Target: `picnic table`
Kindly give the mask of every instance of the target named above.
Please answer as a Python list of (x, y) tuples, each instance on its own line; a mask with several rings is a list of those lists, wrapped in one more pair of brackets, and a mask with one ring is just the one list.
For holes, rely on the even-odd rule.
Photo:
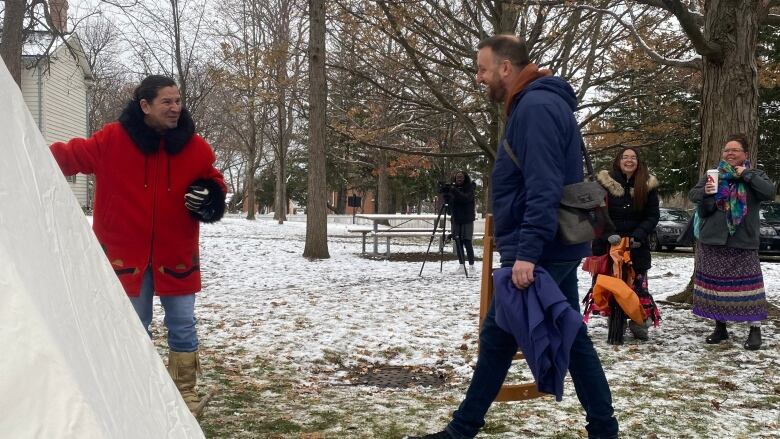
[[(348, 227), (348, 231), (362, 234), (362, 250), (365, 255), (366, 251), (366, 235), (370, 232), (373, 236), (373, 254), (378, 254), (378, 242), (380, 237), (384, 237), (387, 239), (386, 248), (386, 253), (389, 257), (390, 249), (390, 236), (429, 236), (434, 230), (434, 224), (438, 215), (434, 214), (356, 214), (356, 218), (366, 219), (372, 222), (372, 226), (358, 226)], [(423, 227), (410, 227), (409, 224), (419, 220), (424, 223)]]

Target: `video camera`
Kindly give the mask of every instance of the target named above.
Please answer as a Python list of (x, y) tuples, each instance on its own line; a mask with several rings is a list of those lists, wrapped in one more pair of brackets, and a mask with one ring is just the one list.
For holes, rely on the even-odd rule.
[(449, 183), (441, 181), (439, 181), (438, 184), (438, 192), (443, 195), (446, 195), (450, 193), (454, 186), (454, 183)]

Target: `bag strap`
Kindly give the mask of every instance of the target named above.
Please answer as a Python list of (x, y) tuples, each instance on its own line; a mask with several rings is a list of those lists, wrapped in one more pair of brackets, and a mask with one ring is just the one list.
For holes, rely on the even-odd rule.
[(518, 168), (519, 169), (521, 169), (520, 163), (517, 157), (512, 150), (506, 138), (504, 138), (502, 142), (502, 145), (509, 158), (511, 159)]
[(580, 141), (581, 149), (584, 161), (586, 166), (588, 180), (595, 181), (594, 171), (592, 163), (585, 145), (584, 141), (581, 136)]
[[(586, 148), (584, 141), (581, 136), (580, 143), (581, 149), (589, 180), (594, 181), (595, 179), (593, 166)], [(502, 142), (502, 146), (508, 156), (520, 170), (520, 163), (517, 157), (512, 150), (506, 138), (504, 138)]]

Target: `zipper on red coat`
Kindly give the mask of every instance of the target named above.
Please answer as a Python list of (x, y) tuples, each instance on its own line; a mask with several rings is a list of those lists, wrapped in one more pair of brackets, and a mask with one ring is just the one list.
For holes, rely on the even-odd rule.
[(149, 258), (148, 262), (153, 271), (155, 268), (153, 264), (153, 251), (155, 235), (155, 222), (156, 216), (157, 194), (157, 186), (159, 178), (159, 168), (160, 156), (161, 152), (159, 149), (155, 154), (155, 171), (152, 188), (153, 192), (152, 219), (151, 217), (151, 232), (150, 249)]

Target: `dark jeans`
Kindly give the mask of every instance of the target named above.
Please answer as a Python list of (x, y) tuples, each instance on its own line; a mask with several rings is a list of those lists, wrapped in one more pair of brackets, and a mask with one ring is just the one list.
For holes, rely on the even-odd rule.
[(460, 224), (453, 220), (451, 223), (452, 234), (455, 242), (455, 248), (460, 264), (465, 264), (466, 255), (470, 265), (474, 265), (474, 254), (472, 242), (474, 224), (473, 222)]
[[(513, 336), (499, 328), (495, 321), (495, 309), (491, 303), (480, 334), (480, 349), (478, 359), (470, 385), (465, 397), (446, 429), (452, 436), (458, 439), (474, 437), (483, 426), (486, 413), (501, 388), (518, 347)], [(618, 432), (618, 423), (614, 417), (610, 390), (598, 356), (588, 335), (584, 324), (572, 344), (569, 370), (579, 400), (586, 413), (587, 429), (590, 438), (605, 438), (616, 437)], [(579, 303), (576, 271), (581, 261), (547, 262), (540, 264), (558, 284), (561, 290), (573, 308), (579, 311)]]

